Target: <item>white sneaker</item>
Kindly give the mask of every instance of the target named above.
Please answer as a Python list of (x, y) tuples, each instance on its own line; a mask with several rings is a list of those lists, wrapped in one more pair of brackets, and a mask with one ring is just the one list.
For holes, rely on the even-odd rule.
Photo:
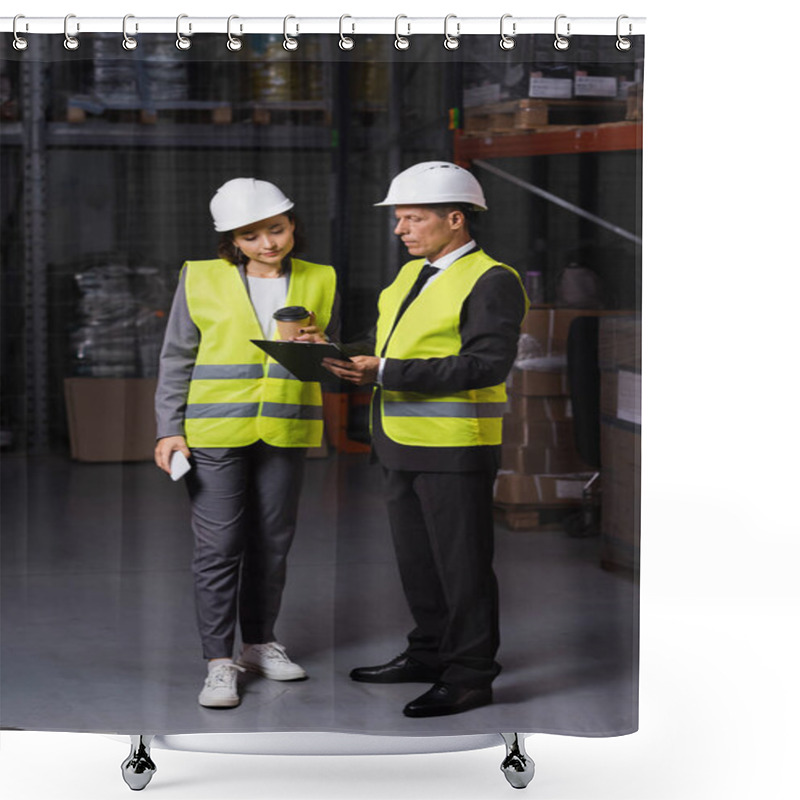
[(290, 660), (284, 647), (276, 641), (264, 644), (244, 644), (237, 664), (249, 671), (257, 673), (272, 680), (285, 681), (301, 680), (308, 677), (304, 669)]
[(202, 690), (198, 698), (199, 704), (205, 707), (211, 707), (228, 708), (238, 706), (240, 701), (237, 689), (237, 673), (245, 670), (230, 661), (216, 664), (211, 664)]

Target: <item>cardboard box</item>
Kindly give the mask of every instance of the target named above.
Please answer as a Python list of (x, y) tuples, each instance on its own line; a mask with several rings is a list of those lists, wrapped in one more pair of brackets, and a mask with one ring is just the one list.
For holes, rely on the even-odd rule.
[(569, 421), (563, 421), (531, 420), (506, 413), (503, 419), (503, 444), (523, 445), (540, 450), (548, 448), (571, 452), (575, 449), (573, 422)]
[(634, 483), (639, 472), (641, 461), (641, 436), (639, 432), (604, 421), (600, 427), (600, 441), (602, 470), (604, 478), (630, 484)]
[(494, 499), (496, 503), (505, 504), (548, 505), (552, 506), (581, 505), (583, 489), (594, 473), (543, 474), (531, 475), (500, 471), (496, 478), (494, 488)]
[(586, 309), (549, 308), (531, 308), (527, 312), (522, 324), (521, 333), (530, 335), (539, 343), (542, 356), (553, 356), (566, 355), (569, 330), (571, 324), (576, 318), (584, 316), (595, 316), (602, 319), (622, 316), (627, 318), (631, 316), (630, 311)]
[(571, 78), (554, 78), (544, 77), (539, 74), (532, 73), (530, 77), (528, 95), (532, 98), (561, 99), (570, 99), (573, 95), (573, 82)]
[(637, 427), (641, 425), (641, 374), (628, 370), (622, 369), (615, 371), (602, 371), (600, 377), (600, 408), (602, 416)]
[(555, 371), (523, 370), (514, 367), (510, 373), (508, 385), (510, 393), (525, 395), (542, 396), (569, 395), (569, 388), (566, 372), (561, 370)]
[(156, 378), (66, 378), (64, 383), (72, 458), (82, 461), (97, 462), (145, 461), (153, 459), (156, 436), (154, 405)]
[(574, 78), (574, 97), (597, 97), (616, 98), (618, 93), (617, 78), (613, 76), (596, 76), (576, 74)]
[(571, 398), (566, 396), (535, 396), (515, 394), (508, 394), (507, 414), (512, 417), (522, 418), (530, 422), (547, 421), (559, 422), (564, 421), (571, 421), (573, 417), (572, 410)]
[(529, 445), (509, 444), (503, 444), (501, 450), (501, 469), (526, 475), (554, 473), (582, 472), (588, 469), (574, 448), (533, 447)]
[(629, 315), (614, 317), (602, 317), (599, 322), (598, 361), (601, 370), (610, 370), (625, 368), (637, 372), (641, 372), (641, 319), (637, 316)]

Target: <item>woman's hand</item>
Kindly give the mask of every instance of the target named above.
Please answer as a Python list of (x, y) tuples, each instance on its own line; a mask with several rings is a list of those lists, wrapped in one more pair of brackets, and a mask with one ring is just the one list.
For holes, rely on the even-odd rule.
[(191, 457), (191, 453), (183, 436), (168, 436), (162, 438), (157, 441), (155, 449), (155, 462), (157, 466), (168, 474), (171, 474), (170, 463), (173, 452), (180, 451), (187, 458)]
[(358, 385), (367, 385), (375, 382), (380, 364), (380, 358), (373, 356), (362, 356), (353, 356), (352, 361), (344, 361), (327, 357), (322, 360), (322, 365), (338, 377)]
[(310, 319), (309, 324), (300, 329), (300, 335), (294, 337), (291, 341), (323, 343), (326, 343), (328, 340), (324, 333), (316, 325), (316, 319), (314, 311), (310, 312)]

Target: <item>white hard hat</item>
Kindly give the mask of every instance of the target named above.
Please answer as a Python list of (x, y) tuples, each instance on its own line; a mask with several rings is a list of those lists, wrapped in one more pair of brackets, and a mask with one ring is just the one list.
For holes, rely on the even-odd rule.
[(222, 232), (231, 231), (242, 226), (281, 214), (292, 208), (294, 204), (278, 187), (271, 183), (253, 178), (236, 178), (227, 182), (220, 187), (210, 202), (210, 209), (214, 222), (215, 230)]
[(386, 198), (375, 206), (402, 205), (423, 205), (445, 203), (464, 203), (472, 205), (476, 210), (486, 210), (487, 206), (483, 191), (477, 179), (467, 170), (453, 163), (441, 161), (421, 162), (398, 174), (392, 181)]

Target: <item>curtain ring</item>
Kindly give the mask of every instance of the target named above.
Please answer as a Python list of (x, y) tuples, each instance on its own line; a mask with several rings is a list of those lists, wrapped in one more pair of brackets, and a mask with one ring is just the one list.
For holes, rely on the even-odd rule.
[(410, 23), (407, 23), (407, 31), (406, 36), (401, 36), (399, 32), (399, 21), (402, 19), (407, 19), (407, 15), (398, 15), (395, 19), (395, 40), (394, 45), (396, 49), (402, 51), (407, 50), (410, 46), (409, 38), (411, 34), (410, 27)]
[[(343, 24), (345, 19), (353, 19), (350, 15), (345, 14), (340, 17), (339, 26), (339, 33), (340, 37), (339, 44), (340, 49), (345, 50), (352, 50), (355, 44), (354, 39), (343, 34)], [(351, 33), (355, 33), (355, 26), (353, 22)]]
[(459, 48), (460, 43), (458, 38), (460, 34), (460, 22), (456, 21), (456, 32), (455, 37), (448, 32), (448, 24), (451, 19), (457, 19), (457, 15), (453, 14), (449, 14), (445, 17), (444, 26), (444, 30), (445, 38), (443, 44), (446, 50), (455, 50)]
[[(25, 19), (25, 15), (16, 15), (13, 20), (13, 46), (15, 50), (20, 51), (26, 50), (28, 46), (28, 41), (19, 35), (17, 28), (18, 20)], [(28, 25), (26, 22), (25, 26), (26, 32), (28, 29)]]
[[(127, 22), (129, 19), (136, 18), (131, 14), (126, 14), (123, 19), (122, 30), (123, 36), (122, 47), (129, 52), (137, 48), (138, 43), (136, 39), (128, 35), (127, 30)], [(135, 23), (135, 29), (138, 33), (138, 23)]]
[(516, 34), (516, 23), (512, 21), (512, 30), (511, 37), (504, 32), (504, 24), (506, 19), (512, 18), (512, 14), (505, 14), (501, 17), (500, 24), (500, 41), (499, 45), (502, 50), (510, 50), (514, 48), (516, 43), (514, 37)]
[[(631, 43), (630, 39), (623, 37), (620, 32), (621, 25), (620, 24), (623, 19), (629, 19), (628, 15), (620, 15), (617, 19), (616, 30), (617, 40), (615, 44), (616, 48), (620, 51), (628, 51), (631, 47)], [(632, 34), (632, 25), (628, 22), (628, 34)]]
[[(179, 14), (176, 20), (176, 47), (180, 50), (184, 51), (189, 49), (192, 44), (191, 39), (182, 34), (180, 29), (181, 19), (188, 18), (188, 14)], [(189, 32), (191, 33), (192, 29), (192, 25), (190, 21), (189, 26)]]
[[(231, 27), (232, 21), (240, 18), (235, 15), (228, 16), (227, 29), (227, 34), (228, 38), (227, 47), (231, 52), (239, 51), (242, 47), (242, 39), (232, 36)], [(243, 27), (240, 24), (240, 33)]]
[(561, 51), (565, 51), (569, 49), (570, 45), (570, 41), (568, 37), (571, 35), (571, 23), (567, 22), (566, 29), (567, 33), (566, 37), (560, 34), (558, 28), (560, 19), (566, 19), (568, 15), (560, 14), (555, 17), (554, 30), (555, 36), (554, 45), (555, 49)]
[[(63, 44), (64, 48), (70, 51), (73, 51), (78, 49), (80, 43), (77, 37), (71, 36), (68, 31), (69, 19), (76, 18), (76, 14), (69, 14), (65, 16), (64, 23), (64, 40)], [(76, 32), (80, 30), (79, 23), (76, 23)]]
[[(283, 30), (284, 39), (283, 44), (283, 48), (288, 51), (295, 51), (298, 47), (298, 42), (297, 38), (290, 37), (288, 34), (287, 28), (289, 20), (293, 20), (297, 17), (288, 14), (284, 19)], [(299, 33), (299, 23), (296, 26), (295, 36)]]

